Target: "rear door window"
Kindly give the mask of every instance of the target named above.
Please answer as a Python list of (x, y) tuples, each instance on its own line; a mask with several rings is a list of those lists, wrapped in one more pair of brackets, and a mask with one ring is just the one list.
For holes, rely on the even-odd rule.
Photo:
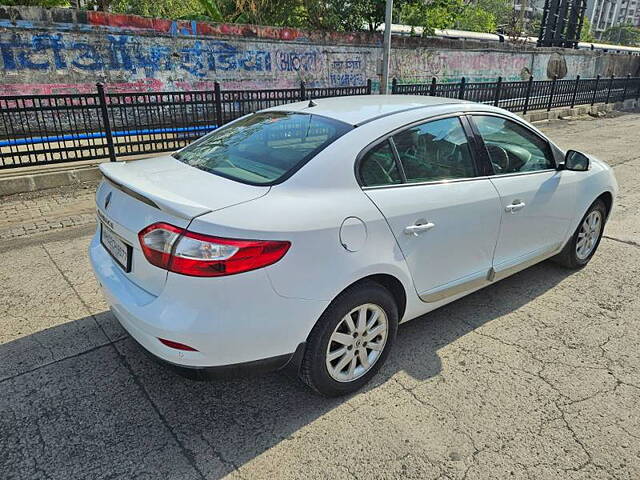
[(458, 117), (453, 117), (428, 122), (405, 130), (393, 136), (393, 141), (395, 145), (408, 182), (425, 182), (474, 177), (475, 173), (474, 162), (469, 147), (467, 137)]
[(215, 131), (172, 155), (179, 161), (208, 172), (245, 183), (257, 185), (268, 185), (278, 183), (291, 175), (305, 163), (353, 127), (342, 122), (328, 118), (315, 115), (290, 112), (262, 112), (247, 117)]

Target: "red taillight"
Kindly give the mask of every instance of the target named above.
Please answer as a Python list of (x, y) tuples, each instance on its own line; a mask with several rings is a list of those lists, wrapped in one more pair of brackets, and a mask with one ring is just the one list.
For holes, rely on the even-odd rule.
[(277, 241), (243, 240), (222, 238), (196, 233), (165, 223), (156, 223), (142, 230), (138, 235), (142, 250), (148, 261), (154, 265), (173, 272), (191, 276), (210, 277), (235, 274), (268, 266), (280, 260), (287, 253), (291, 242)]
[(198, 350), (194, 348), (184, 344), (170, 340), (165, 339), (161, 338), (158, 338), (159, 341), (165, 345), (171, 348), (179, 350), (188, 351), (198, 351)]

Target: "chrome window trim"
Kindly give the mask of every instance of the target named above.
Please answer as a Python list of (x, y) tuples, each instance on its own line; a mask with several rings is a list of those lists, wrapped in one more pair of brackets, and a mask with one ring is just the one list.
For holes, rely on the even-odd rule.
[(476, 177), (469, 177), (453, 179), (438, 180), (421, 182), (410, 182), (399, 184), (394, 184), (374, 186), (362, 186), (362, 190), (374, 190), (390, 188), (406, 187), (419, 186), (424, 186), (442, 184), (458, 183), (465, 182), (481, 180), (488, 180), (491, 178), (488, 176), (478, 176)]
[(523, 176), (543, 173), (554, 172), (559, 171), (555, 168), (546, 168), (548, 169), (530, 171), (499, 174), (490, 175), (486, 178), (503, 178), (517, 176)]

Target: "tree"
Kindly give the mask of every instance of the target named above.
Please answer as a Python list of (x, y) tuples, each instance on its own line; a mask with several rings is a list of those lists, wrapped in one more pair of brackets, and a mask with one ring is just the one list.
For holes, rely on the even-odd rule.
[(640, 44), (640, 30), (630, 24), (620, 25), (611, 27), (604, 32), (601, 37), (604, 42), (613, 44), (633, 46)]
[(455, 20), (455, 27), (461, 30), (481, 32), (495, 32), (497, 27), (496, 16), (492, 13), (478, 6), (470, 5), (465, 7), (460, 17)]
[(585, 42), (592, 43), (596, 41), (595, 37), (591, 31), (591, 23), (589, 19), (585, 16), (583, 22), (582, 28), (580, 34), (580, 41)]
[(108, 5), (108, 10), (115, 13), (122, 13), (151, 17), (182, 18), (191, 15), (204, 13), (201, 3), (197, 0), (111, 0)]
[(56, 7), (69, 7), (71, 3), (67, 0), (0, 0), (0, 5), (11, 6), (34, 6), (47, 8)]
[[(367, 30), (372, 32), (377, 30), (384, 23), (386, 0), (354, 0), (350, 1), (340, 0), (328, 0), (324, 1), (312, 0), (303, 0), (306, 13), (306, 21), (311, 28), (326, 30), (351, 31)], [(399, 12), (406, 0), (394, 0), (394, 6), (395, 12)]]
[(504, 26), (508, 24), (514, 9), (513, 6), (513, 2), (509, 0), (478, 0), (470, 4), (475, 6), (493, 15), (495, 19), (496, 27)]
[(433, 35), (435, 29), (455, 28), (465, 30), (481, 32), (495, 32), (499, 25), (506, 25), (509, 21), (512, 8), (510, 0), (477, 0), (471, 3), (466, 3), (462, 0), (432, 0), (426, 1), (420, 0), (404, 4), (399, 15), (402, 22), (413, 27), (423, 27), (423, 35)]

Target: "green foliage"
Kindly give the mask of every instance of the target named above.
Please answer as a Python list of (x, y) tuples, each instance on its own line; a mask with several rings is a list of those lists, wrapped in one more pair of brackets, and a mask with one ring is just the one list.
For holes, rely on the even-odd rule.
[(69, 7), (70, 3), (69, 0), (0, 0), (0, 5), (9, 6), (17, 6), (21, 5), (28, 6), (33, 6), (49, 8), (56, 7)]
[(492, 13), (478, 6), (470, 5), (464, 9), (460, 17), (456, 19), (455, 26), (457, 29), (470, 31), (483, 32), (495, 32), (497, 27), (496, 16)]
[(493, 15), (496, 26), (506, 26), (509, 22), (514, 12), (513, 2), (509, 0), (478, 0), (471, 4), (476, 6), (476, 7), (485, 11), (492, 15)]
[[(133, 14), (150, 17), (161, 17), (179, 19), (193, 19), (217, 22), (248, 23), (252, 24), (297, 27), (333, 31), (354, 31), (365, 30), (374, 31), (384, 23), (385, 0), (176, 0), (88, 0), (85, 7), (108, 10), (117, 13)], [(512, 10), (511, 0), (394, 0), (394, 21), (423, 28), (424, 35), (432, 35), (435, 29), (455, 28), (481, 32), (494, 32), (498, 27), (508, 23)], [(15, 3), (43, 6), (69, 6), (69, 0), (0, 0), (0, 4), (11, 5)]]
[(588, 18), (585, 15), (582, 29), (580, 35), (580, 41), (585, 42), (591, 42), (589, 43), (596, 42), (596, 41), (595, 37), (591, 31), (591, 24)]
[(224, 18), (220, 10), (216, 1), (214, 0), (198, 0), (198, 2), (204, 11), (206, 16), (212, 20), (218, 22), (224, 21)]
[(402, 22), (413, 27), (419, 26), (423, 28), (423, 35), (432, 35), (435, 29), (453, 28), (481, 32), (495, 32), (498, 26), (507, 24), (511, 16), (512, 8), (510, 0), (478, 0), (466, 4), (463, 0), (430, 0), (426, 2), (422, 0), (415, 0), (410, 3), (403, 4), (400, 14)]
[(199, 0), (112, 0), (109, 4), (109, 11), (117, 13), (121, 13), (139, 15), (149, 17), (157, 17), (180, 18), (193, 14), (205, 13)]
[[(240, 17), (239, 22), (262, 25), (283, 26), (299, 27), (304, 26), (302, 20), (303, 0), (224, 0), (235, 7), (226, 11), (233, 12)], [(224, 18), (230, 18), (226, 14)]]
[(613, 44), (632, 46), (636, 46), (640, 44), (640, 29), (637, 28), (630, 24), (622, 25), (611, 27), (604, 32), (603, 33), (601, 38), (603, 42)]
[[(312, 0), (304, 0), (305, 20), (310, 28), (325, 30), (346, 31), (352, 31), (365, 30), (374, 31), (384, 23), (386, 0), (354, 0), (350, 2), (343, 0), (328, 0), (324, 1)], [(394, 9), (398, 11), (405, 2), (401, 0), (394, 0)]]

